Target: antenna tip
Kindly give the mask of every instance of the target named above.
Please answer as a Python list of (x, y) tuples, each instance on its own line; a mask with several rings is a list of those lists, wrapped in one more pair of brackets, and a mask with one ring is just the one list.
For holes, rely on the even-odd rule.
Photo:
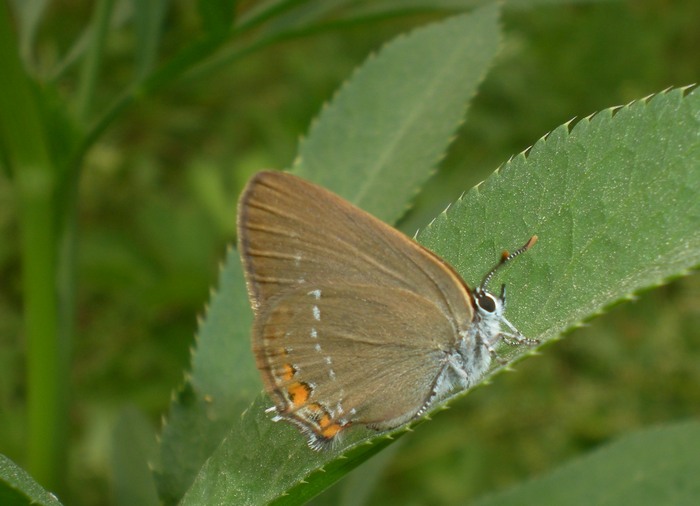
[(537, 241), (538, 240), (538, 236), (537, 235), (533, 235), (524, 246), (523, 249), (523, 250), (527, 250), (531, 248)]
[(536, 243), (538, 239), (537, 235), (533, 235), (522, 247), (511, 253), (504, 251), (501, 255), (499, 263), (486, 275), (480, 286), (481, 291), (485, 289), (495, 272), (505, 264), (526, 251), (530, 248)]
[(521, 254), (528, 250), (536, 243), (538, 239), (538, 235), (533, 235), (527, 242), (527, 243), (512, 253), (506, 250), (503, 251), (501, 255), (500, 263), (504, 263)]

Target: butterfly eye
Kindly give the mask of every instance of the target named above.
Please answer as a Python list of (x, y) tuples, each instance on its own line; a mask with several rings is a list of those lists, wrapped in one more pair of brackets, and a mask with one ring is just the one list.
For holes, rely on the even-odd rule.
[(492, 313), (496, 311), (497, 305), (495, 298), (491, 295), (485, 292), (481, 292), (477, 294), (476, 299), (478, 306), (483, 310), (489, 313)]

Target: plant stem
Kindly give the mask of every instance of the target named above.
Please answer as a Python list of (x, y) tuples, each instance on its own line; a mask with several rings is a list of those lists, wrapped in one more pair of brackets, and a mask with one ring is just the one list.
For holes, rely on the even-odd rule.
[(50, 490), (58, 491), (63, 485), (62, 477), (65, 469), (68, 374), (69, 370), (66, 336), (59, 338), (59, 309), (57, 291), (57, 234), (56, 203), (57, 171), (52, 163), (38, 93), (19, 60), (18, 50), (6, 4), (0, 5), (0, 59), (3, 63), (3, 77), (0, 81), (0, 144), (5, 152), (3, 158), (9, 166), (18, 194), (21, 233), (22, 283), (24, 303), (24, 337), (26, 342), (28, 415), (27, 434), (27, 457), (29, 470), (40, 483)]

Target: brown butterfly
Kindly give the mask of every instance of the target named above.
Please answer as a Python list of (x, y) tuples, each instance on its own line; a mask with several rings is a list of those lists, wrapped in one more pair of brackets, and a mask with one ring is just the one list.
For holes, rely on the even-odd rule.
[(312, 449), (321, 450), (337, 439), (339, 433), (356, 423), (380, 430), (390, 430), (425, 414), (430, 407), (456, 389), (470, 388), (487, 372), (500, 338), (512, 344), (537, 344), (535, 340), (525, 338), (504, 318), (505, 286), (498, 297), (485, 289), (497, 268), (530, 248), (536, 241), (536, 235), (513, 254), (505, 254), (479, 287), (472, 291), (449, 264), (406, 236), (331, 192), (288, 173), (260, 172), (250, 180), (239, 201), (238, 236), (250, 300), (255, 316), (252, 334), (253, 350), (266, 390), (274, 402), (275, 420), (290, 420), (304, 432)]

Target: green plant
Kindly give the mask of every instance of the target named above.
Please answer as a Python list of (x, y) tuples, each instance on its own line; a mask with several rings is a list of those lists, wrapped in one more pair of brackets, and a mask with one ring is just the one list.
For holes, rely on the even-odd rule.
[[(677, 275), (698, 264), (698, 92), (677, 89), (579, 122), (570, 130), (563, 126), (535, 145), (527, 157), (518, 156), (476, 190), (470, 192), (419, 234), (418, 239), (449, 260), (472, 285), (505, 247), (511, 247), (532, 233), (539, 233), (542, 243), (506, 276), (512, 289), (508, 316), (528, 335), (548, 340), (613, 303)], [(73, 333), (74, 265), (77, 189), (85, 153), (128, 105), (171, 84), (177, 78), (211, 70), (224, 61), (235, 61), (271, 43), (336, 23), (361, 20), (380, 14), (363, 4), (338, 11), (328, 3), (269, 1), (230, 24), (233, 2), (200, 2), (203, 31), (194, 42), (153, 71), (164, 3), (135, 2), (142, 29), (136, 71), (124, 94), (100, 115), (93, 110), (96, 78), (112, 9), (111, 1), (98, 3), (73, 107), (55, 101), (56, 80), (37, 86), (27, 74), (22, 45), (16, 50), (7, 19), (0, 19), (7, 76), (0, 90), (4, 168), (15, 184), (22, 231), (23, 281), (29, 376), (29, 471), (49, 489), (58, 490), (65, 447), (70, 338)], [(337, 191), (387, 221), (396, 222), (444, 154), (463, 116), (464, 107), (485, 72), (498, 45), (495, 7), (447, 19), (397, 39), (369, 61), (350, 80), (321, 115), (300, 148), (294, 171)], [(229, 253), (218, 290), (202, 323), (189, 377), (174, 401), (163, 433), (157, 477), (160, 498), (166, 502), (210, 503), (213, 497), (229, 502), (298, 501), (307, 499), (391, 442), (386, 437), (357, 432), (347, 437), (347, 445), (369, 437), (373, 445), (358, 445), (342, 460), (337, 453), (310, 455), (295, 430), (270, 422), (263, 412), (269, 401), (259, 395), (260, 386), (248, 346), (249, 312), (235, 252)], [(155, 501), (152, 481), (143, 480), (143, 455), (151, 455), (148, 424), (131, 415), (119, 427), (116, 459), (117, 490), (137, 493), (135, 483), (143, 482), (141, 501)], [(3, 473), (5, 489), (50, 504), (28, 481), (10, 481), (15, 468), (8, 462)], [(277, 441), (272, 449), (259, 434)]]
[[(508, 269), (507, 281), (518, 289), (511, 299), (513, 317), (525, 334), (547, 342), (614, 303), (686, 271), (698, 263), (698, 206), (696, 198), (700, 183), (697, 164), (699, 93), (676, 90), (616, 110), (609, 109), (576, 124), (571, 130), (565, 124), (535, 144), (527, 154), (518, 155), (478, 187), (467, 193), (417, 235), (418, 240), (447, 260), (467, 279), (477, 280), (498, 255), (499, 246), (536, 232), (541, 242), (519, 264)], [(193, 453), (179, 445), (194, 433), (198, 444), (189, 443), (189, 448), (215, 447), (186, 496), (183, 504), (204, 504), (230, 501), (246, 503), (298, 503), (309, 498), (390, 443), (391, 437), (360, 431), (348, 436), (339, 450), (318, 454), (311, 452), (293, 428), (272, 423), (264, 410), (270, 401), (259, 396), (223, 436), (209, 433), (218, 444), (204, 444), (200, 430), (192, 430), (215, 412), (217, 400), (225, 396), (218, 389), (228, 389), (231, 395), (260, 390), (254, 386), (248, 389), (241, 371), (252, 360), (240, 360), (236, 378), (221, 384), (222, 372), (233, 355), (248, 355), (247, 345), (237, 353), (231, 347), (245, 342), (245, 335), (232, 335), (230, 317), (226, 314), (243, 295), (240, 269), (233, 256), (224, 271), (221, 292), (215, 299), (203, 326), (191, 382), (181, 394), (170, 426), (166, 426), (163, 443), (169, 461), (193, 462)], [(503, 353), (513, 361), (531, 352), (520, 348)], [(687, 456), (691, 462), (683, 475), (700, 464), (697, 458)], [(394, 167), (394, 178), (402, 177), (403, 163)], [(356, 184), (363, 189), (367, 175), (357, 175)], [(695, 488), (683, 489), (683, 497), (692, 498)], [(187, 482), (185, 473), (167, 484)], [(693, 425), (686, 435), (697, 438), (697, 425)], [(305, 160), (302, 156), (296, 170), (303, 174)], [(670, 481), (669, 497), (679, 493)], [(646, 461), (654, 470), (653, 457)], [(376, 184), (380, 196), (386, 191)], [(316, 128), (325, 126), (322, 118)]]

